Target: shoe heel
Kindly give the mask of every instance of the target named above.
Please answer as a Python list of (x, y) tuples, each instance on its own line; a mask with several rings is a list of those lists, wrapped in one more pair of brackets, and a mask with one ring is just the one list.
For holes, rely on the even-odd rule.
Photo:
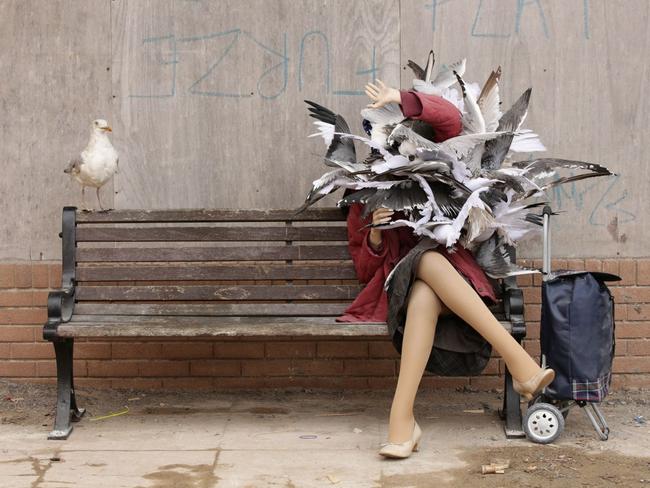
[(419, 452), (419, 443), (415, 443), (412, 449), (412, 450), (417, 452), (418, 450)]

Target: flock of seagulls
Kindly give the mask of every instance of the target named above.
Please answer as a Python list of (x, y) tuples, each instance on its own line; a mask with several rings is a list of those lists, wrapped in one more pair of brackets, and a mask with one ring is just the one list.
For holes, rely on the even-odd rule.
[[(309, 137), (322, 136), (327, 148), (323, 163), (332, 169), (314, 181), (305, 201), (296, 211), (297, 214), (340, 187), (357, 190), (337, 202), (337, 206), (364, 203), (364, 217), (381, 206), (400, 211), (408, 217), (372, 226), (382, 229), (409, 226), (416, 235), (431, 238), (452, 252), (457, 243), (472, 251), (481, 268), (493, 279), (539, 271), (510, 263), (507, 247), (541, 231), (542, 216), (534, 211), (548, 202), (530, 200), (545, 196), (545, 191), (557, 185), (586, 178), (615, 174), (599, 164), (554, 158), (541, 158), (513, 161), (513, 156), (518, 153), (529, 154), (547, 150), (536, 133), (523, 127), (528, 111), (532, 89), (527, 89), (506, 112), (502, 114), (499, 90), (500, 67), (491, 73), (482, 88), (476, 83), (467, 83), (463, 77), (466, 65), (465, 59), (444, 67), (433, 77), (434, 55), (431, 51), (424, 69), (409, 59), (408, 65), (414, 73), (413, 90), (442, 97), (454, 104), (462, 114), (462, 133), (439, 144), (432, 140), (432, 128), (422, 121), (405, 118), (398, 103), (390, 103), (378, 108), (366, 108), (361, 111), (366, 136), (353, 135), (343, 117), (312, 101), (305, 100), (318, 131)], [(368, 147), (369, 155), (361, 159), (357, 158), (355, 140)]]
[(101, 210), (109, 210), (103, 208), (100, 198), (100, 189), (118, 171), (119, 156), (109, 139), (107, 134), (113, 131), (106, 121), (102, 119), (93, 120), (91, 125), (89, 142), (79, 156), (71, 160), (63, 171), (68, 174), (81, 185), (82, 193), (81, 197), (83, 210), (88, 211), (89, 209), (85, 207), (85, 187), (95, 187), (98, 201)]

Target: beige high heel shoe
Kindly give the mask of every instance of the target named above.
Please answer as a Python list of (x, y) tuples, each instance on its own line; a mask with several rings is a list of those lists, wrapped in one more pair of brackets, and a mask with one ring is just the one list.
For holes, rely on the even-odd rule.
[(522, 383), (513, 378), (513, 387), (515, 391), (521, 395), (528, 401), (532, 400), (541, 390), (547, 386), (554, 380), (555, 374), (554, 370), (549, 368), (545, 369), (540, 368), (540, 370), (530, 379)]
[(380, 449), (379, 454), (390, 458), (408, 458), (413, 451), (419, 451), (419, 443), (422, 433), (422, 432), (417, 422), (415, 421), (412, 435), (410, 439), (401, 443), (391, 443), (389, 442), (381, 444), (382, 448)]

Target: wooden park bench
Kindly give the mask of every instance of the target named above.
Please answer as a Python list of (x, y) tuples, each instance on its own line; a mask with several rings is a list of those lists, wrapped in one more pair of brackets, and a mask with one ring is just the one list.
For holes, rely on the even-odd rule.
[[(62, 289), (50, 293), (48, 299), (48, 320), (44, 327), (44, 338), (53, 342), (56, 355), (58, 396), (54, 429), (48, 439), (66, 439), (72, 430), (71, 421), (79, 421), (85, 411), (77, 405), (73, 383), (73, 338), (119, 337), (282, 336), (388, 336), (386, 323), (339, 323), (334, 321), (361, 290), (348, 250), (345, 215), (339, 208), (311, 208), (295, 216), (293, 210), (117, 210), (105, 212), (85, 212), (66, 206), (63, 210), (62, 244), (63, 250)], [(525, 335), (522, 293), (512, 278), (502, 282), (502, 303), (492, 310), (504, 326), (520, 341)], [(505, 374), (503, 414), (508, 435), (522, 435), (519, 396), (514, 392), (510, 375)]]

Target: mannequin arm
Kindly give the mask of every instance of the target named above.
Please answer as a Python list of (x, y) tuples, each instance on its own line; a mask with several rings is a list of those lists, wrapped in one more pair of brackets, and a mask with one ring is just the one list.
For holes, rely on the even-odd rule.
[(362, 210), (362, 205), (358, 204), (351, 204), (347, 220), (348, 246), (355, 268), (358, 279), (362, 283), (368, 283), (373, 277), (378, 269), (383, 265), (388, 253), (388, 233), (382, 232), (382, 242), (378, 251), (373, 250), (369, 242), (370, 232), (371, 228), (365, 228), (360, 230), (363, 225), (360, 215)]

